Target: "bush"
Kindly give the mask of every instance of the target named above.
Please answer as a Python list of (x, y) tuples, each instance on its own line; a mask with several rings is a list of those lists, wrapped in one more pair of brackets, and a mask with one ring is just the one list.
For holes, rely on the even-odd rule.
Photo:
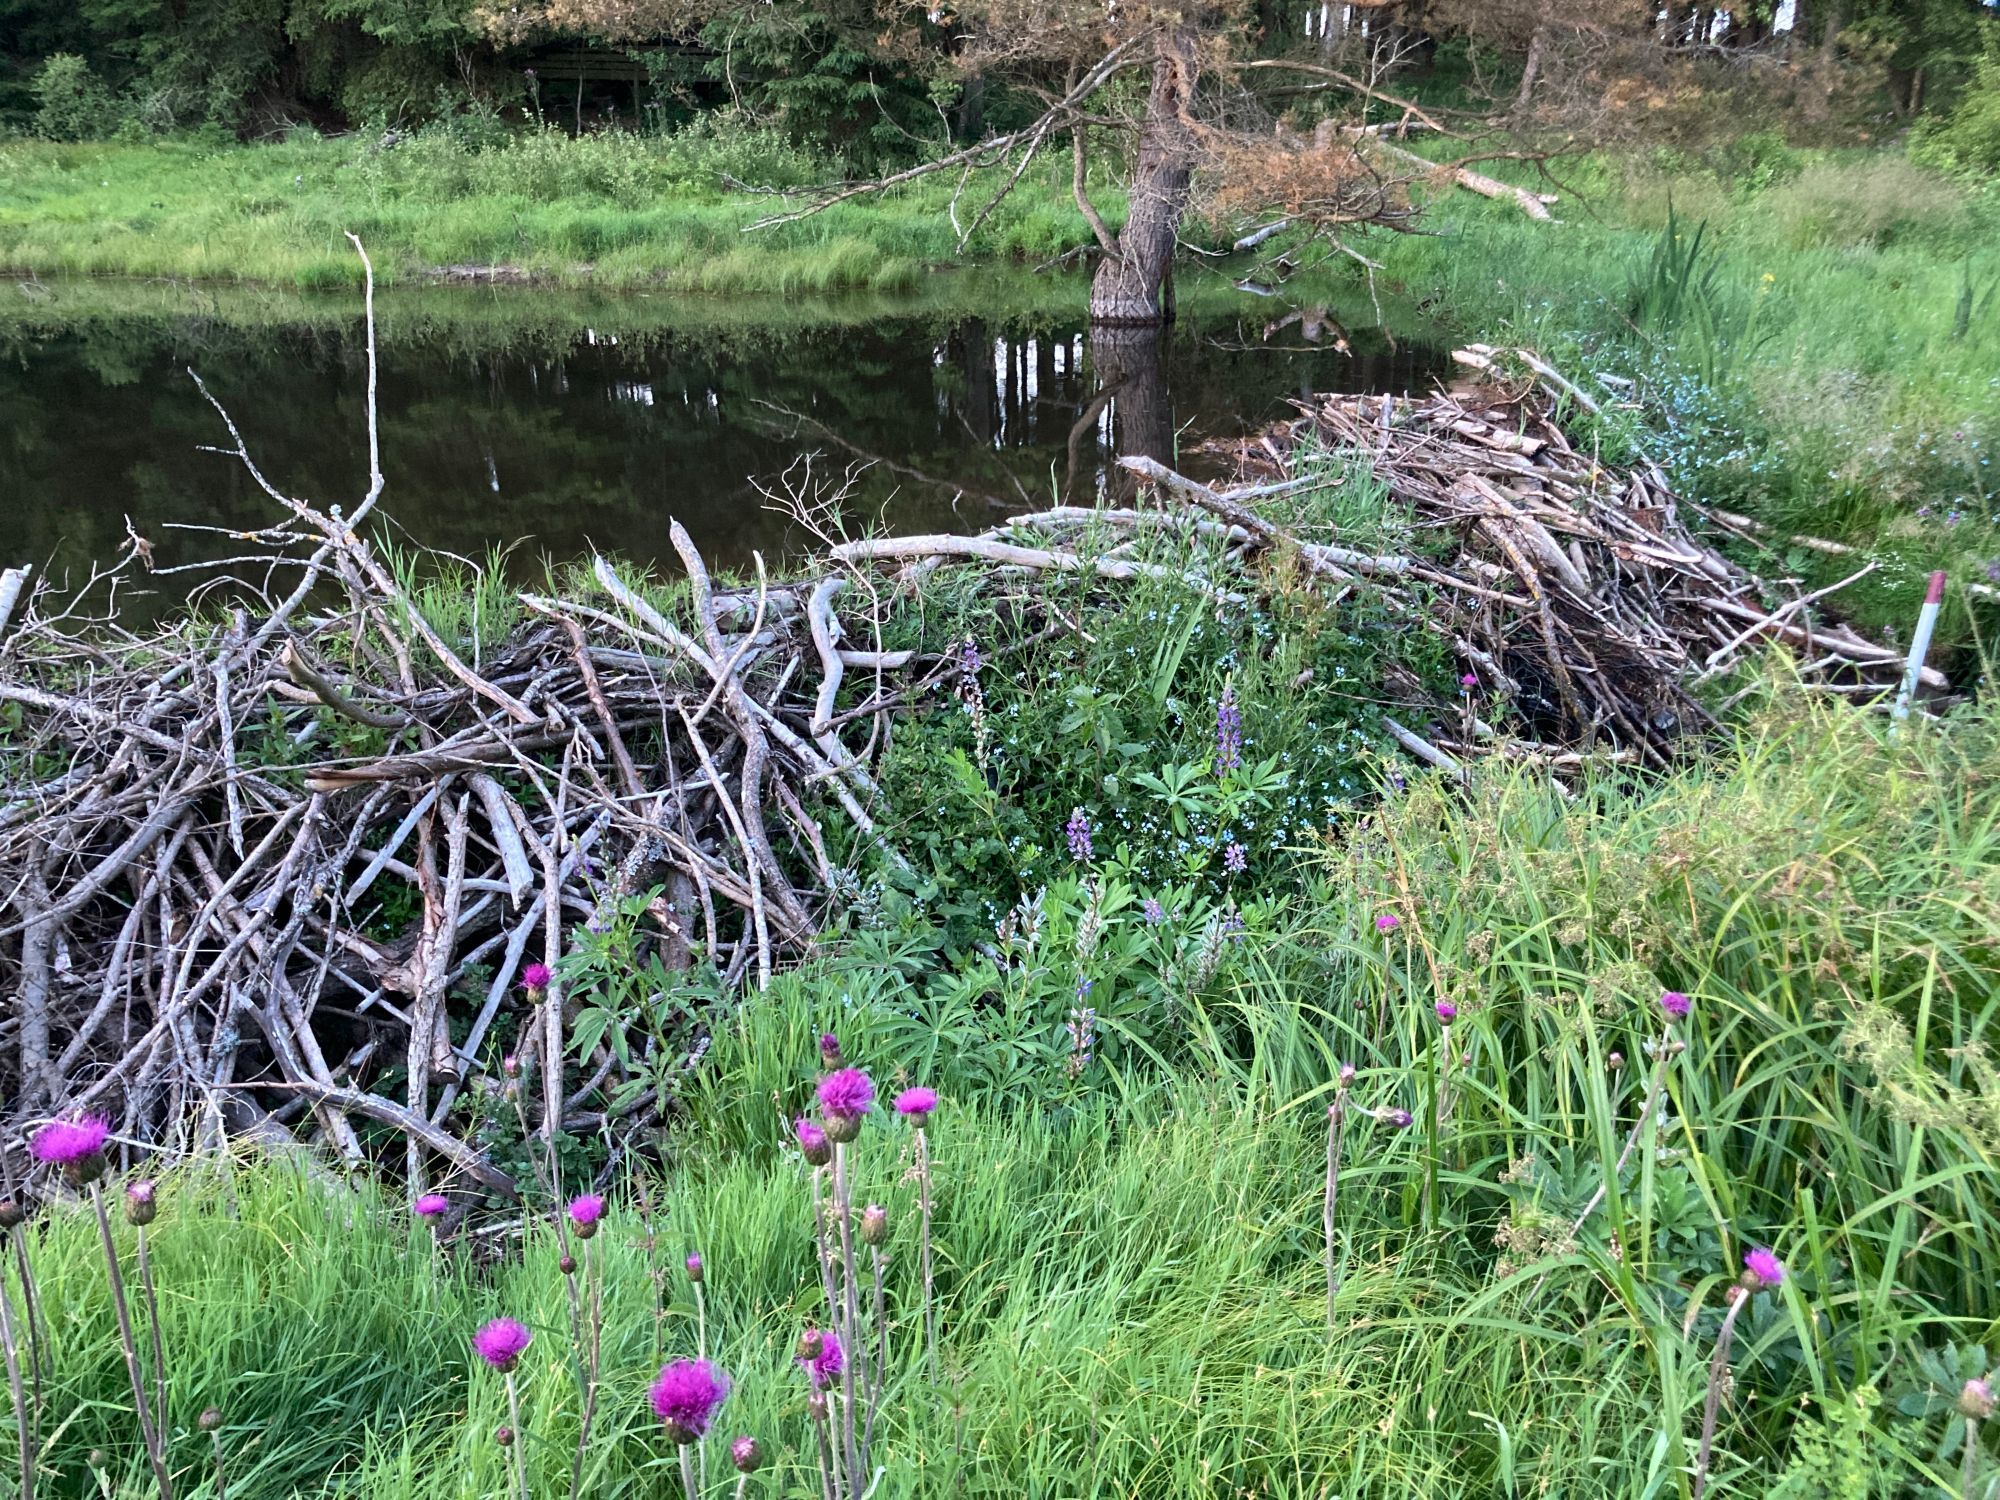
[(1923, 120), (1912, 135), (1911, 156), (1925, 165), (1954, 174), (1975, 176), (2000, 170), (2000, 50), (1989, 50), (1979, 61), (1975, 74), (1955, 108), (1947, 116)]
[(126, 112), (81, 56), (68, 53), (52, 54), (37, 75), (32, 86), (38, 103), (33, 124), (36, 134), (53, 141), (79, 141), (113, 135)]

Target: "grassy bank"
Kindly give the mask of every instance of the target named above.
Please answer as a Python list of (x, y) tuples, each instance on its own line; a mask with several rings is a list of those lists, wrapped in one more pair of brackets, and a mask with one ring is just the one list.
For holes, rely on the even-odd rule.
[[(890, 1210), (892, 1328), (878, 1495), (1674, 1495), (1685, 1490), (1725, 1288), (1750, 1245), (1773, 1245), (1790, 1274), (1740, 1319), (1711, 1495), (1956, 1494), (1963, 1427), (1948, 1415), (1958, 1381), (1984, 1371), (2000, 1306), (1991, 1040), (2000, 921), (2000, 798), (1990, 717), (1890, 740), (1870, 717), (1791, 701), (1780, 688), (1716, 760), (1645, 788), (1606, 776), (1561, 796), (1531, 772), (1487, 771), (1473, 799), (1419, 780), (1356, 831), (1306, 840), (1299, 899), (1258, 910), (1208, 980), (1175, 979), (1136, 899), (1169, 892), (1100, 863), (1049, 887), (1039, 934), (968, 965), (941, 961), (936, 930), (915, 915), (843, 942), (751, 1004), (712, 1003), (713, 1041), (663, 1148), (665, 1167), (615, 1173), (611, 1222), (592, 1245), (606, 1279), (605, 1389), (585, 1493), (666, 1492), (675, 1464), (642, 1395), (659, 1362), (706, 1347), (737, 1379), (717, 1433), (755, 1432), (774, 1458), (752, 1494), (812, 1493), (810, 1432), (792, 1342), (822, 1316), (810, 1242), (810, 1193), (784, 1122), (809, 1100), (818, 1031), (830, 1028), (885, 1087), (923, 1079), (947, 1100), (932, 1134), (944, 1378), (922, 1369), (908, 1128), (876, 1119), (857, 1146), (858, 1193)], [(431, 1241), (395, 1197), (270, 1164), (205, 1162), (163, 1180), (153, 1236), (181, 1493), (213, 1493), (197, 1410), (218, 1406), (234, 1496), (484, 1496), (506, 1489), (501, 1382), (469, 1358), (471, 1330), (504, 1312), (536, 1331), (521, 1377), (523, 1442), (534, 1494), (561, 1493), (576, 1439), (577, 1380), (554, 1236)], [(50, 1327), (51, 1492), (97, 1493), (85, 1455), (103, 1449), (110, 1494), (146, 1495), (94, 1232), (84, 1212), (55, 1208), (29, 1231)], [(1340, 1061), (1355, 1063), (1354, 1107), (1409, 1110), (1415, 1124), (1351, 1118), (1337, 1213), (1340, 1286), (1328, 1327), (1321, 1230), (1325, 1112)], [(1151, 1017), (1151, 1038), (1069, 1070), (1061, 1032), (1085, 971), (1110, 1044)], [(679, 1264), (690, 1248), (707, 1262), (703, 1318)], [(1689, 1020), (1668, 1025), (1657, 999), (1670, 986), (1692, 996)], [(705, 1494), (731, 1492), (718, 1442)], [(1080, 951), (1077, 924), (1096, 905), (1097, 946)], [(1447, 1039), (1432, 1002), (1458, 1004)]]

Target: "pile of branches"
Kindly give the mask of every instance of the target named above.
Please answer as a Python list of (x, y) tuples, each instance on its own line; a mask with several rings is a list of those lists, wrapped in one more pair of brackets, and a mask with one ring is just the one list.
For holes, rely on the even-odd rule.
[[(1460, 756), (1496, 752), (1569, 764), (1588, 751), (1664, 765), (1687, 736), (1714, 722), (1695, 689), (1727, 672), (1748, 650), (1774, 642), (1790, 648), (1807, 686), (1842, 694), (1885, 695), (1897, 689), (1905, 670), (1904, 654), (1839, 624), (1816, 621), (1809, 607), (1872, 572), (1872, 563), (1827, 588), (1804, 594), (1775, 587), (1731, 562), (1688, 527), (1688, 511), (1655, 463), (1617, 470), (1574, 446), (1555, 416), (1566, 402), (1599, 413), (1598, 400), (1529, 351), (1472, 345), (1453, 357), (1475, 374), (1469, 386), (1417, 398), (1335, 394), (1299, 404), (1298, 415), (1248, 439), (1213, 444), (1248, 483), (1218, 492), (1146, 459), (1122, 459), (1126, 467), (1242, 531), (1258, 549), (1282, 551), (1343, 596), (1362, 590), (1414, 626), (1443, 636), (1484, 694), (1502, 699), (1535, 739), (1509, 739), (1459, 704), (1436, 705), (1440, 733), (1424, 736), (1391, 718), (1389, 728), (1404, 748), (1437, 765), (1458, 768)], [(1257, 502), (1328, 481), (1329, 466), (1361, 465), (1386, 489), (1392, 510), (1408, 518), (1406, 554), (1384, 555), (1289, 531), (1260, 515)], [(1943, 690), (1947, 679), (1926, 666), (1920, 683)]]

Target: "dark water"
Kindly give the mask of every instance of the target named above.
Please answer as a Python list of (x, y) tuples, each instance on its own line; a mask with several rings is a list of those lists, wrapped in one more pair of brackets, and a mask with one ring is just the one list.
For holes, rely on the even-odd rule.
[[(1142, 451), (1199, 471), (1198, 440), (1240, 433), (1283, 413), (1287, 399), (1312, 390), (1409, 390), (1444, 373), (1441, 350), (1366, 330), (1265, 330), (1288, 309), (1244, 296), (1241, 309), (1207, 310), (1158, 337), (1096, 341), (1074, 315), (840, 308), (808, 318), (787, 307), (733, 307), (727, 322), (598, 303), (521, 323), (428, 304), (417, 317), (385, 298), (380, 402), (387, 490), (381, 509), (412, 542), (472, 554), (514, 543), (517, 569), (606, 549), (648, 561), (669, 556), (666, 519), (677, 516), (718, 567), (748, 567), (754, 548), (775, 564), (811, 540), (759, 492), (808, 454), (820, 482), (855, 476), (845, 502), (849, 523), (909, 531), (982, 529), (1007, 512), (1089, 500), (1120, 483), (1113, 456)], [(70, 571), (119, 551), (128, 518), (164, 565), (220, 554), (229, 542), (170, 523), (250, 529), (278, 517), (235, 460), (200, 451), (226, 437), (186, 372), (195, 367), (236, 420), (260, 465), (279, 489), (322, 503), (352, 502), (364, 491), (364, 364), (358, 318), (343, 308), (295, 318), (260, 307), (253, 323), (167, 306), (69, 319), (53, 313), (0, 324), (0, 566), (26, 561)], [(193, 582), (185, 575), (151, 582), (163, 601)], [(1344, 332), (1352, 352), (1326, 346)]]

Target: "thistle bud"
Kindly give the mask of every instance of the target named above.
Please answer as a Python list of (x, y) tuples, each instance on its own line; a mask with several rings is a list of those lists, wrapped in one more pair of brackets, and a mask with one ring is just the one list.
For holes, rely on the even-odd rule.
[(130, 1183), (125, 1192), (125, 1211), (128, 1221), (135, 1226), (143, 1227), (153, 1222), (157, 1213), (154, 1182), (148, 1178)]
[(27, 1215), (26, 1207), (14, 1198), (0, 1198), (0, 1233), (10, 1230), (25, 1222)]
[(576, 1262), (573, 1256), (564, 1252), (559, 1259), (559, 1269), (566, 1277), (574, 1275), (577, 1268)]
[(800, 1360), (809, 1362), (819, 1360), (824, 1348), (824, 1336), (820, 1330), (809, 1328), (801, 1335), (797, 1345), (797, 1355)]
[(1386, 1117), (1389, 1123), (1400, 1129), (1407, 1129), (1413, 1124), (1414, 1120), (1410, 1112), (1404, 1109), (1396, 1108), (1388, 1111)]
[(1350, 1063), (1342, 1063), (1338, 1071), (1338, 1084), (1342, 1089), (1350, 1088), (1356, 1077), (1356, 1068)]
[(1957, 1405), (1959, 1412), (1968, 1419), (1978, 1421), (1990, 1419), (1994, 1414), (1996, 1404), (1990, 1381), (1984, 1378), (1973, 1378), (1965, 1381), (1958, 1398)]
[(823, 1391), (815, 1390), (809, 1394), (807, 1402), (809, 1416), (817, 1425), (828, 1421), (829, 1409), (827, 1398)]
[(704, 1266), (702, 1258), (698, 1252), (691, 1252), (686, 1256), (685, 1267), (690, 1283), (699, 1284), (704, 1281)]
[(515, 1436), (513, 1429), (509, 1426), (503, 1425), (495, 1429), (494, 1440), (498, 1446), (504, 1449), (512, 1446)]
[(731, 1443), (730, 1450), (732, 1464), (742, 1474), (751, 1474), (761, 1467), (764, 1453), (755, 1437), (742, 1434)]
[(501, 1067), (504, 1076), (509, 1079), (517, 1079), (521, 1076), (522, 1066), (519, 1057), (513, 1053), (509, 1053), (503, 1056)]
[(1621, 1071), (1625, 1063), (1625, 1058), (1621, 1051), (1614, 1050), (1607, 1055), (1607, 1065), (1613, 1071)]
[(864, 1243), (873, 1246), (879, 1246), (887, 1241), (889, 1225), (886, 1210), (878, 1204), (868, 1204), (861, 1215), (860, 1234)]
[(197, 1420), (199, 1429), (205, 1432), (213, 1432), (221, 1427), (223, 1420), (223, 1415), (218, 1407), (212, 1405), (203, 1409)]
[(107, 1462), (107, 1456), (104, 1450), (100, 1448), (93, 1448), (87, 1455), (86, 1460), (87, 1466), (96, 1471), (103, 1470)]
[(818, 1044), (823, 1064), (829, 1069), (840, 1069), (844, 1064), (844, 1058), (840, 1042), (834, 1033), (829, 1032), (819, 1035)]

